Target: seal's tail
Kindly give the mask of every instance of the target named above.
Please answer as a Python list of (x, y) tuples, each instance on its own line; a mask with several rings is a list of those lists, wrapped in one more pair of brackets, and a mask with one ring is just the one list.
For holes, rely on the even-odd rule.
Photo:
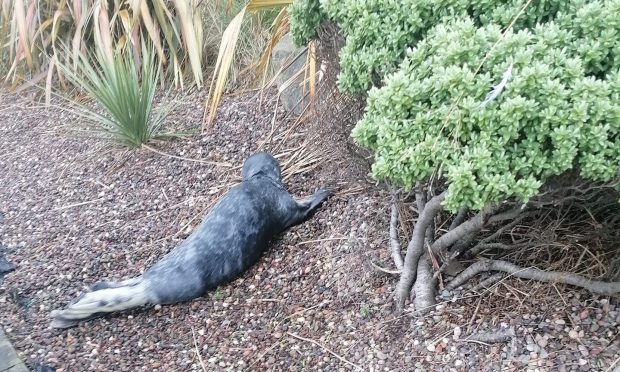
[(51, 326), (55, 328), (66, 328), (74, 326), (81, 321), (94, 318), (106, 313), (123, 310), (147, 304), (153, 301), (153, 297), (152, 292), (146, 282), (141, 278), (137, 278), (118, 283), (112, 283), (106, 282), (96, 284), (91, 292), (87, 292), (70, 303), (65, 309), (52, 311), (50, 315), (53, 318)]

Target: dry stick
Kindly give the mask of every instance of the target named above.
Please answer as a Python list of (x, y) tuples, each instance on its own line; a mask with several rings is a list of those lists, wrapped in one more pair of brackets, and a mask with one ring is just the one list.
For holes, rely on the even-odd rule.
[(403, 273), (402, 272), (402, 270), (392, 270), (384, 268), (371, 260), (369, 260), (370, 264), (377, 270), (384, 273), (394, 275)]
[[(253, 366), (260, 361), (263, 357), (281, 343), (277, 342), (272, 345), (266, 350), (257, 358), (250, 364), (246, 370), (246, 371), (250, 371), (252, 366)], [(278, 340), (279, 340), (282, 338), (280, 337)]]
[(316, 243), (328, 241), (342, 240), (346, 240), (349, 238), (345, 237), (329, 237), (331, 238), (326, 238), (310, 240), (303, 241), (296, 244), (297, 246), (302, 245)]
[(404, 305), (410, 290), (416, 278), (419, 259), (424, 252), (424, 241), (427, 228), (434, 218), (442, 209), (442, 203), (445, 197), (445, 191), (429, 200), (421, 211), (412, 233), (412, 236), (408, 245), (403, 267), (403, 271), (395, 292), (397, 309), (400, 313), (404, 309)]
[(328, 352), (343, 362), (350, 365), (359, 370), (364, 370), (360, 366), (353, 363), (344, 358), (318, 342), (314, 340), (302, 337), (298, 335), (293, 333), (287, 332), (288, 335), (294, 338), (304, 341), (312, 343), (318, 346), (324, 350)]
[(593, 293), (608, 295), (612, 295), (620, 293), (620, 282), (606, 282), (593, 280), (574, 274), (566, 272), (557, 272), (551, 271), (547, 272), (536, 268), (521, 268), (513, 264), (506, 261), (496, 260), (485, 260), (476, 262), (462, 272), (447, 285), (445, 289), (452, 290), (461, 285), (474, 276), (484, 271), (502, 271), (519, 278), (526, 279), (535, 280), (548, 283), (561, 283), (580, 287), (588, 290)]
[(199, 361), (199, 362), (203, 371), (204, 372), (206, 372), (207, 371), (205, 366), (200, 352), (198, 346), (197, 341), (195, 335), (194, 327), (192, 326), (191, 328), (193, 340), (195, 348), (195, 351), (198, 357)]
[(103, 198), (99, 198), (99, 199), (92, 200), (78, 203), (73, 204), (60, 207), (54, 209), (51, 211), (58, 211), (86, 205), (96, 203), (103, 200)]
[(208, 161), (199, 159), (195, 159), (187, 158), (166, 153), (149, 146), (145, 144), (142, 144), (142, 147), (148, 150), (158, 154), (164, 156), (176, 159), (204, 164), (207, 164), (221, 167), (225, 167), (229, 168), (233, 166), (229, 163), (224, 163), (212, 161)]
[(395, 265), (398, 270), (402, 272), (403, 266), (403, 260), (401, 252), (401, 246), (398, 237), (398, 226), (399, 214), (400, 194), (398, 190), (392, 189), (391, 193), (392, 195), (391, 207), (390, 228), (389, 232), (390, 246), (392, 256)]

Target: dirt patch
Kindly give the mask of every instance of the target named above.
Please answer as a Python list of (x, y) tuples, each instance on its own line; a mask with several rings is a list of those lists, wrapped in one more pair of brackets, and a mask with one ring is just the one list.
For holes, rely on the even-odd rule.
[[(22, 357), (30, 364), (41, 362), (63, 371), (151, 371), (222, 370), (397, 370), (520, 370), (528, 367), (543, 370), (607, 370), (618, 364), (620, 309), (608, 299), (561, 286), (542, 286), (511, 279), (478, 294), (449, 298), (425, 318), (415, 318), (410, 311), (399, 317), (393, 316), (390, 299), (396, 279), (371, 270), (368, 259), (389, 263), (387, 244), (387, 195), (361, 180), (347, 180), (344, 173), (330, 176), (325, 167), (308, 166), (290, 174), (285, 186), (295, 195), (306, 195), (337, 179), (338, 193), (309, 221), (278, 238), (262, 260), (238, 279), (190, 303), (133, 310), (89, 322), (67, 331), (50, 330), (48, 312), (66, 304), (88, 285), (100, 280), (129, 278), (141, 272), (186, 237), (221, 193), (239, 179), (239, 170), (171, 158), (147, 151), (128, 151), (108, 147), (95, 140), (66, 137), (65, 127), (78, 124), (77, 119), (54, 109), (37, 108), (27, 99), (0, 94), (0, 242), (6, 246), (6, 256), (17, 267), (0, 285), (0, 322)], [(305, 148), (298, 160), (313, 153), (301, 128), (282, 145), (268, 139), (282, 138), (294, 123), (268, 99), (259, 110), (258, 97), (251, 94), (225, 98), (215, 125), (209, 132), (155, 145), (161, 151), (181, 157), (239, 164), (260, 146), (274, 150), (284, 164)], [(178, 130), (198, 127), (202, 116), (203, 95), (187, 95), (169, 122)], [(506, 344), (488, 345), (464, 341), (473, 332), (513, 327), (516, 336)], [(320, 160), (348, 163), (334, 156)]]

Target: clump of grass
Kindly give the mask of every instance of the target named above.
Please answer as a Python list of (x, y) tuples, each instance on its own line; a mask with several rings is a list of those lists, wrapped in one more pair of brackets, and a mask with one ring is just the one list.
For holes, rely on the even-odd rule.
[(89, 97), (93, 99), (98, 107), (92, 108), (74, 101), (70, 106), (73, 112), (95, 124), (95, 128), (109, 139), (126, 146), (138, 148), (160, 134), (165, 119), (172, 107), (166, 107), (153, 111), (153, 103), (156, 87), (160, 74), (160, 66), (155, 63), (154, 52), (153, 48), (142, 44), (142, 60), (137, 64), (129, 50), (122, 50), (112, 56), (106, 56), (101, 53), (81, 54), (75, 62), (76, 70), (68, 66), (61, 66), (67, 77), (71, 80), (73, 84), (85, 90)]

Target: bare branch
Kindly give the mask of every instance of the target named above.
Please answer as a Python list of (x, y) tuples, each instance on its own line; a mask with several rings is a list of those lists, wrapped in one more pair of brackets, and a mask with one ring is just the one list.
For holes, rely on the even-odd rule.
[(461, 285), (474, 276), (484, 271), (502, 271), (519, 278), (535, 280), (550, 283), (561, 283), (580, 287), (588, 290), (593, 293), (608, 295), (612, 295), (620, 293), (620, 282), (607, 282), (592, 280), (579, 275), (566, 272), (555, 272), (551, 271), (547, 272), (536, 268), (521, 268), (507, 261), (495, 260), (485, 260), (476, 262), (461, 273), (446, 286), (446, 289), (452, 290)]
[(516, 216), (514, 220), (496, 230), (493, 234), (486, 238), (482, 239), (479, 243), (479, 244), (483, 244), (488, 243), (496, 239), (501, 235), (507, 230), (511, 229), (521, 222), (524, 218), (531, 216), (532, 214), (531, 212), (527, 212), (517, 216)]
[[(522, 245), (520, 244), (512, 245), (503, 243), (495, 242), (493, 243), (480, 243), (478, 244), (470, 250), (468, 252), (472, 254), (474, 256), (478, 254), (484, 250), (491, 249), (496, 249), (507, 250), (520, 247)], [(472, 256), (467, 256), (470, 257)]]
[(480, 230), (484, 225), (489, 212), (487, 210), (483, 210), (470, 219), (464, 222), (454, 229), (449, 231), (436, 240), (432, 245), (431, 248), (434, 253), (446, 257), (445, 253), (448, 248), (458, 240), (464, 238), (466, 235), (474, 233)]
[(525, 210), (526, 206), (525, 204), (519, 206), (509, 210), (494, 215), (490, 217), (489, 216), (488, 222), (489, 224), (493, 224), (499, 222), (507, 220), (512, 220), (516, 218)]
[(400, 194), (398, 190), (394, 189), (391, 191), (392, 197), (391, 206), (390, 229), (389, 233), (390, 241), (390, 247), (393, 260), (395, 265), (398, 270), (402, 270), (403, 266), (403, 260), (401, 252), (401, 246), (398, 237), (398, 222), (399, 216)]
[(408, 245), (403, 267), (403, 271), (396, 289), (395, 297), (398, 311), (402, 311), (409, 292), (415, 280), (417, 272), (418, 262), (421, 256), (424, 252), (424, 241), (427, 228), (434, 218), (442, 209), (442, 203), (447, 192), (443, 192), (429, 200), (420, 212), (418, 219), (414, 227), (411, 239)]
[(475, 293), (480, 290), (483, 289), (488, 289), (495, 284), (501, 280), (506, 276), (506, 273), (502, 272), (498, 273), (496, 273), (490, 276), (479, 283), (473, 287), (470, 291), (471, 293)]

